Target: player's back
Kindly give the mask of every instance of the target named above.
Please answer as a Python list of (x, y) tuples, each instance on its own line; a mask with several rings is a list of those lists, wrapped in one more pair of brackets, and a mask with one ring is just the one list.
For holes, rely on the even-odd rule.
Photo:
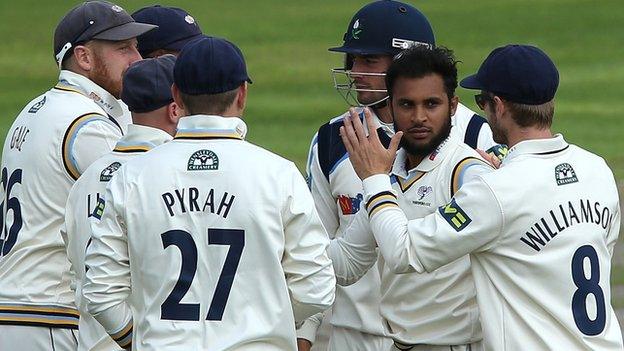
[[(124, 202), (132, 285), (131, 303), (134, 308), (134, 348), (150, 350), (183, 349), (231, 350), (292, 350), (296, 348), (293, 311), (297, 314), (297, 305), (316, 304), (327, 291), (326, 282), (309, 280), (305, 283), (299, 267), (292, 269), (299, 256), (317, 252), (316, 264), (323, 262), (328, 238), (318, 240), (322, 230), (317, 214), (310, 220), (307, 208), (313, 209), (313, 204), (302, 177), (292, 163), (251, 144), (233, 137), (210, 140), (209, 136), (184, 137), (179, 134), (173, 141), (124, 166), (127, 197)], [(299, 233), (294, 237), (292, 229), (306, 227), (318, 233)], [(305, 317), (329, 306), (320, 306), (305, 313)]]
[(490, 248), (473, 256), (472, 263), (484, 325), (484, 337), (490, 349), (521, 350), (622, 350), (622, 339), (618, 323), (611, 305), (610, 280), (612, 251), (619, 232), (619, 208), (618, 195), (612, 172), (602, 159), (559, 138), (524, 142), (513, 147), (500, 170), (482, 177), (497, 196), (504, 218), (501, 238)]
[[(6, 315), (0, 313), (2, 320), (9, 324), (31, 324), (35, 318), (40, 325), (59, 326), (76, 328), (78, 323), (77, 312), (73, 306), (73, 294), (69, 288), (68, 263), (60, 232), (67, 195), (74, 181), (66, 169), (64, 152), (70, 149), (71, 141), (66, 138), (73, 122), (104, 118), (102, 110), (94, 102), (79, 94), (54, 88), (30, 102), (17, 117), (9, 130), (4, 144), (2, 162), (2, 211), (3, 232), (1, 238), (0, 280), (3, 286), (0, 290), (0, 302)], [(24, 313), (25, 308), (30, 312)]]

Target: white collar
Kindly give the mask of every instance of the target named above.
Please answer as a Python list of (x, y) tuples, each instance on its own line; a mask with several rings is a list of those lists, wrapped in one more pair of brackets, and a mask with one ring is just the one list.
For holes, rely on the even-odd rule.
[(552, 137), (544, 139), (534, 139), (521, 141), (509, 149), (507, 156), (502, 160), (503, 164), (511, 162), (515, 158), (521, 155), (527, 154), (544, 155), (555, 153), (563, 150), (569, 147), (569, 144), (566, 142), (561, 134), (557, 134)]
[(247, 132), (247, 127), (244, 121), (238, 117), (225, 117), (213, 115), (193, 115), (180, 118), (177, 129), (178, 128), (175, 139), (196, 139), (219, 138), (229, 138), (244, 139)]
[(62, 89), (64, 88), (76, 91), (86, 96), (91, 99), (97, 104), (110, 116), (117, 119), (123, 115), (123, 110), (118, 100), (106, 90), (84, 76), (68, 70), (61, 70), (59, 77), (59, 82), (57, 86)]
[(131, 124), (128, 127), (127, 133), (117, 142), (114, 151), (122, 152), (141, 151), (146, 151), (172, 140), (173, 137), (161, 129), (141, 125)]

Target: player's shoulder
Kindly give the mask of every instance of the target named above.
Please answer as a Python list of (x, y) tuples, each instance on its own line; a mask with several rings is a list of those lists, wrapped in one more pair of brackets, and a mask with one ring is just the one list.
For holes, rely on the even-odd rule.
[(83, 172), (78, 181), (82, 179), (103, 182), (107, 182), (111, 179), (113, 174), (120, 169), (124, 162), (124, 161), (117, 157), (111, 152), (104, 155), (95, 161)]
[(262, 147), (253, 143), (245, 141), (242, 147), (249, 148), (249, 156), (255, 158), (253, 159), (257, 161), (258, 165), (266, 164), (269, 165), (273, 165), (273, 167), (296, 167), (293, 162), (289, 160), (284, 157)]
[(78, 117), (85, 114), (98, 114), (106, 117), (105, 111), (94, 101), (80, 92), (69, 87), (55, 86), (46, 93), (47, 98), (49, 105), (60, 112), (60, 113), (69, 115), (71, 117)]

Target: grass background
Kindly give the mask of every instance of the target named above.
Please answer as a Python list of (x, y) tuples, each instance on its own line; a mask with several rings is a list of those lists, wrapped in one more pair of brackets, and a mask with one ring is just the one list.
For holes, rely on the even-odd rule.
[[(624, 179), (624, 124), (621, 120), (624, 104), (621, 94), (624, 81), (624, 4), (621, 0), (424, 0), (413, 3), (429, 18), (436, 34), (437, 43), (453, 49), (460, 60), (460, 78), (473, 73), (494, 47), (510, 43), (525, 43), (537, 45), (551, 56), (559, 68), (561, 79), (557, 100), (554, 130), (563, 133), (568, 140), (603, 156), (614, 170), (619, 183)], [(347, 106), (333, 88), (329, 68), (341, 66), (342, 55), (328, 52), (327, 47), (339, 45), (351, 17), (366, 1), (344, 0), (239, 0), (229, 1), (181, 0), (177, 1), (162, 1), (161, 4), (185, 8), (196, 18), (206, 34), (225, 37), (236, 43), (246, 55), (249, 72), (253, 79), (245, 119), (249, 126), (248, 139), (295, 161), (303, 172), (310, 139), (318, 127), (330, 118), (343, 112)], [(1, 0), (0, 5), (0, 34), (3, 44), (0, 54), (0, 129), (3, 135), (25, 103), (54, 84), (58, 73), (53, 59), (52, 46), (54, 28), (62, 16), (78, 2), (55, 0), (40, 1), (30, 0), (13, 1)], [(621, 250), (614, 259), (614, 304), (624, 309), (624, 264)], [(130, 12), (155, 2), (138, 0), (122, 0), (117, 3)], [(464, 104), (476, 110), (471, 91), (457, 89)]]

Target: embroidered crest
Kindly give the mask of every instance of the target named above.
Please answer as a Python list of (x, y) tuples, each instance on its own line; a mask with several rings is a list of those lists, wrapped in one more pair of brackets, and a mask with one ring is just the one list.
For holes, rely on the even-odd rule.
[(203, 150), (199, 150), (192, 154), (188, 161), (187, 170), (191, 171), (204, 170), (217, 170), (219, 165), (219, 160), (217, 155), (213, 151), (204, 149)]
[(114, 162), (108, 166), (104, 169), (102, 171), (100, 175), (100, 181), (103, 182), (108, 182), (112, 177), (115, 172), (121, 167), (121, 163), (117, 162)]
[(559, 186), (572, 183), (578, 182), (578, 179), (573, 168), (569, 163), (563, 163), (556, 166), (555, 171), (555, 177), (556, 181)]

